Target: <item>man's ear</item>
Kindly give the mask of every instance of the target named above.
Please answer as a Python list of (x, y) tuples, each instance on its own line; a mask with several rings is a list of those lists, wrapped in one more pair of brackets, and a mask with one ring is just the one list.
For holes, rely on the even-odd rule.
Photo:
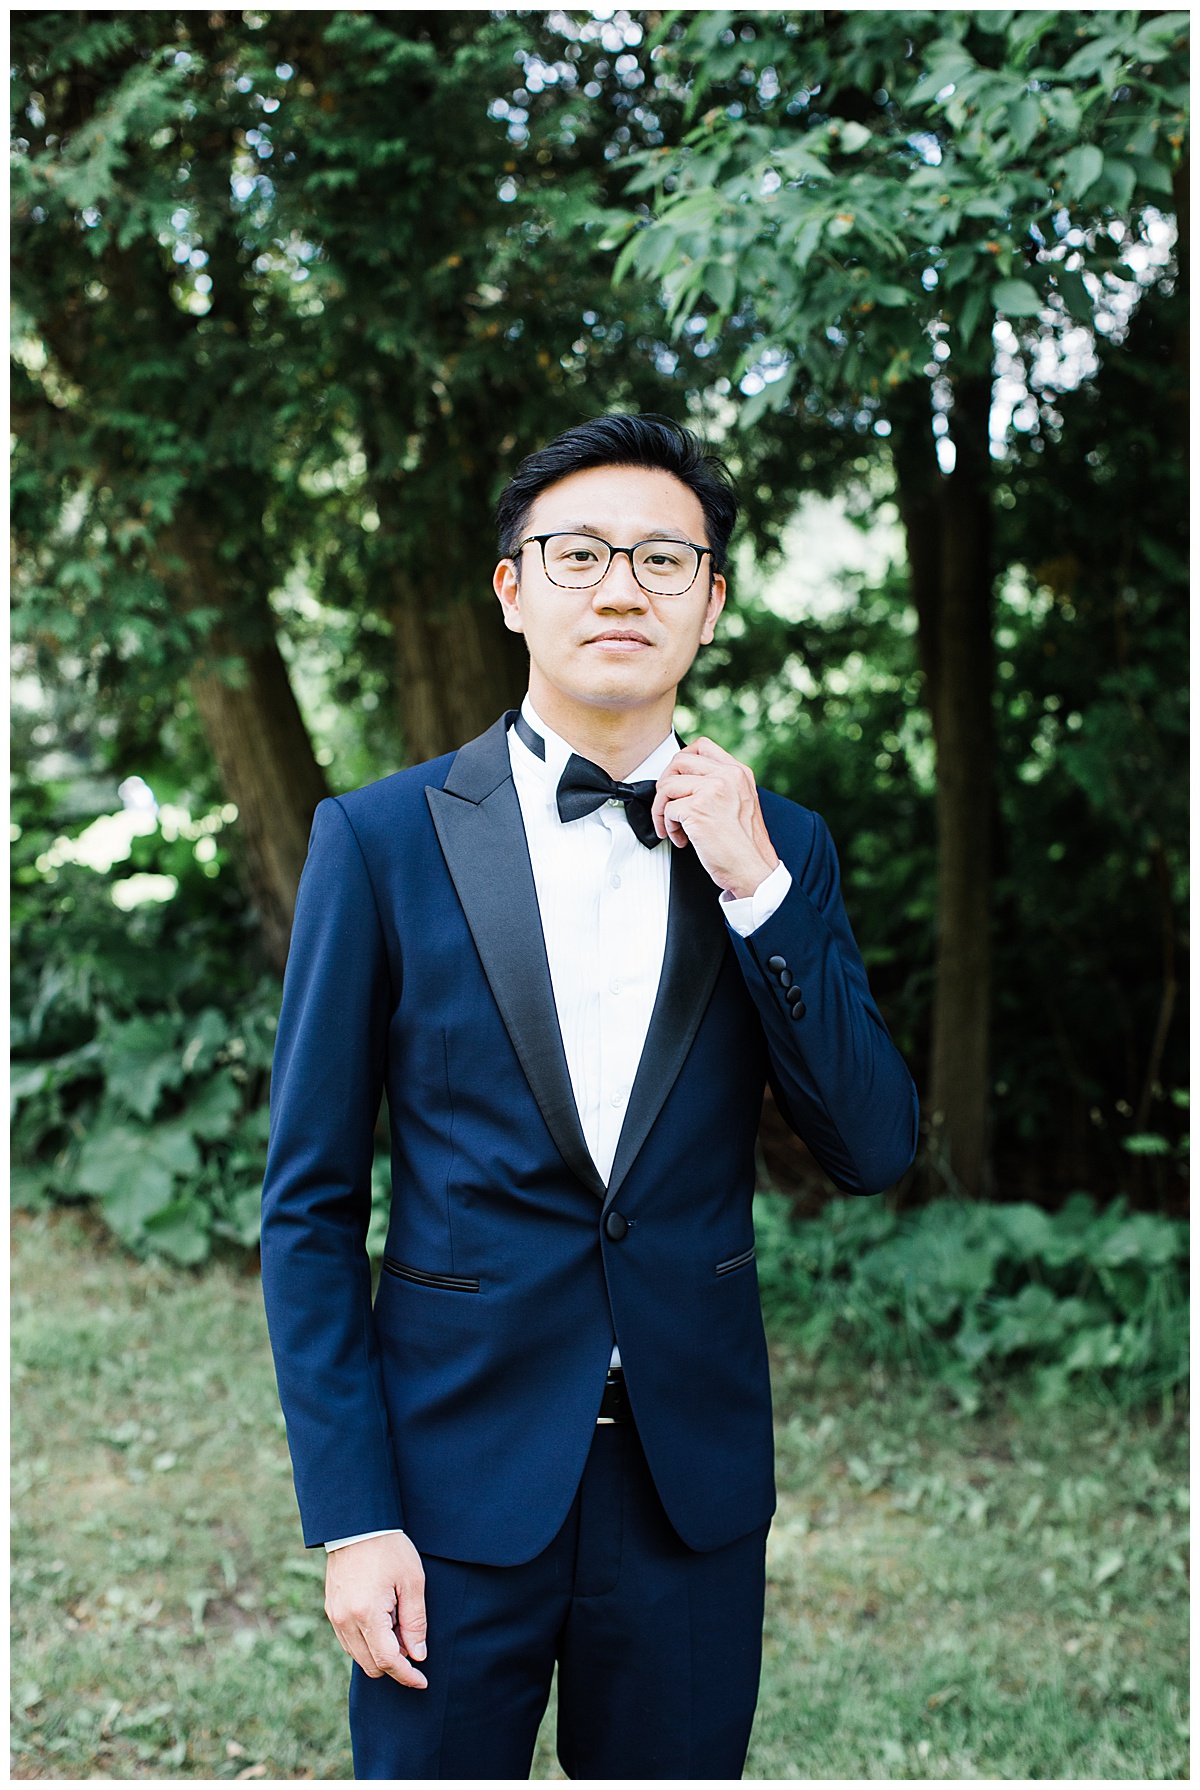
[(519, 574), (516, 564), (512, 559), (504, 559), (497, 564), (493, 577), (493, 587), (502, 607), (504, 623), (509, 632), (523, 633), (523, 624), (520, 612)]
[(700, 645), (707, 645), (713, 640), (716, 623), (724, 607), (727, 594), (727, 585), (723, 574), (717, 573), (711, 578), (710, 593), (700, 637)]

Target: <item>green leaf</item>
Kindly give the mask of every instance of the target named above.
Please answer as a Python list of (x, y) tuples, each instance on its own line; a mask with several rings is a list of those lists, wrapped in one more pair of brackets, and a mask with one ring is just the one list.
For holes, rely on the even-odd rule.
[(1019, 153), (1023, 153), (1037, 134), (1042, 122), (1041, 108), (1032, 95), (1024, 94), (1010, 104), (1007, 109), (1007, 115), (1014, 146)]
[(1105, 159), (1101, 150), (1095, 144), (1084, 144), (1071, 149), (1062, 158), (1066, 197), (1072, 200), (1080, 199), (1099, 179), (1104, 169)]
[(1105, 158), (1104, 171), (1104, 186), (1110, 197), (1110, 202), (1117, 211), (1123, 212), (1128, 210), (1136, 186), (1137, 176), (1134, 167), (1126, 160), (1110, 156)]
[[(94, 1132), (85, 1139), (76, 1167), (74, 1183), (79, 1191), (103, 1198), (115, 1192), (130, 1180), (140, 1166), (148, 1163), (144, 1153), (146, 1133), (119, 1125)], [(170, 1185), (168, 1174), (167, 1191), (169, 1196)]]
[(1145, 1132), (1131, 1135), (1122, 1140), (1122, 1147), (1131, 1154), (1142, 1156), (1167, 1155), (1170, 1153), (1170, 1145), (1167, 1139), (1159, 1134)]
[(636, 232), (628, 238), (617, 257), (612, 274), (612, 282), (615, 287), (623, 281), (639, 252), (641, 232)]
[(1097, 1564), (1093, 1577), (1093, 1583), (1098, 1586), (1116, 1575), (1125, 1564), (1125, 1556), (1120, 1550), (1108, 1550), (1101, 1557)]
[(826, 214), (808, 218), (797, 235), (791, 256), (792, 263), (800, 271), (804, 270), (820, 242), (826, 223)]
[(183, 1068), (177, 1044), (179, 1026), (172, 1016), (162, 1015), (152, 1018), (138, 1018), (107, 1030), (102, 1039), (102, 1056), (108, 1090), (141, 1118), (148, 1119), (152, 1115), (164, 1087), (177, 1087), (183, 1079)]
[(182, 1116), (183, 1121), (194, 1136), (209, 1141), (224, 1137), (230, 1129), (240, 1109), (241, 1095), (228, 1070), (222, 1070), (210, 1079), (188, 1105)]
[(1163, 59), (1176, 40), (1186, 40), (1190, 30), (1190, 14), (1181, 12), (1161, 14), (1140, 25), (1134, 37), (1132, 49), (1139, 61), (1155, 61)]
[(912, 295), (902, 287), (891, 284), (870, 288), (870, 295), (880, 305), (890, 308), (896, 308), (912, 303)]
[(997, 282), (991, 289), (991, 300), (997, 312), (1013, 316), (1037, 316), (1042, 308), (1043, 298), (1032, 285), (1022, 280), (1011, 279)]
[(1125, 48), (1124, 40), (1107, 35), (1094, 39), (1080, 48), (1068, 61), (1061, 71), (1060, 79), (1071, 82), (1078, 81), (1098, 74), (1112, 58), (1113, 66), (1109, 73), (1113, 73)]
[(1144, 190), (1158, 193), (1169, 198), (1173, 196), (1172, 178), (1169, 168), (1157, 158), (1149, 155), (1131, 155), (1129, 159), (1130, 165), (1134, 168), (1138, 182)]
[(942, 289), (949, 290), (956, 286), (975, 269), (978, 259), (974, 246), (956, 248), (950, 251), (940, 278)]
[(225, 1217), (218, 1220), (214, 1226), (215, 1232), (247, 1248), (253, 1247), (259, 1240), (261, 1216), (261, 1186), (256, 1183), (238, 1191), (231, 1200)]
[(736, 277), (734, 268), (724, 263), (711, 261), (705, 265), (703, 276), (703, 288), (712, 299), (722, 314), (732, 311), (736, 294)]
[(184, 1072), (189, 1075), (196, 1073), (204, 1074), (210, 1070), (217, 1052), (224, 1046), (229, 1034), (228, 1020), (218, 1009), (209, 1007), (187, 1023), (184, 1033), (184, 1043), (181, 1061)]
[(767, 386), (743, 401), (738, 412), (738, 425), (741, 430), (746, 431), (753, 427), (766, 412), (771, 405), (771, 388)]
[(847, 121), (839, 124), (836, 133), (836, 144), (841, 151), (848, 154), (854, 154), (872, 141), (873, 133), (869, 128), (856, 121)]
[(85, 1140), (75, 1172), (75, 1186), (79, 1191), (94, 1194), (102, 1200), (105, 1219), (126, 1242), (137, 1242), (147, 1219), (165, 1208), (172, 1200), (175, 1176), (193, 1174), (200, 1166), (199, 1153), (186, 1130), (173, 1124), (147, 1131), (119, 1125), (95, 1132)]
[(1055, 284), (1063, 299), (1069, 314), (1079, 322), (1090, 324), (1093, 319), (1093, 304), (1082, 274), (1077, 270), (1058, 269), (1055, 273)]
[(147, 1219), (144, 1225), (146, 1238), (153, 1248), (181, 1265), (192, 1266), (207, 1258), (210, 1247), (207, 1211), (199, 1200), (186, 1198), (173, 1202)]
[(10, 1076), (10, 1112), (14, 1115), (22, 1101), (42, 1091), (51, 1079), (52, 1065), (48, 1063), (38, 1063), (15, 1068)]

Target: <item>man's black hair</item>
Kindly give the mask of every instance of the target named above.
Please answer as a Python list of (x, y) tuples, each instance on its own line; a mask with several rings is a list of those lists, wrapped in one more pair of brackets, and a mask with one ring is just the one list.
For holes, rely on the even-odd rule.
[(707, 451), (699, 438), (690, 430), (668, 418), (653, 414), (617, 414), (591, 419), (566, 431), (523, 459), (499, 499), (496, 510), (501, 558), (514, 557), (534, 501), (545, 489), (576, 472), (600, 466), (652, 467), (672, 474), (694, 492), (703, 509), (714, 571), (721, 571), (739, 508), (731, 475), (721, 458)]

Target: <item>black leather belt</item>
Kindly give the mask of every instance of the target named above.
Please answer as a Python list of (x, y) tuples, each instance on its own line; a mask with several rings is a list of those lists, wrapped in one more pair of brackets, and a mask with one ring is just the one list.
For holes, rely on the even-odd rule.
[(618, 1423), (628, 1423), (632, 1421), (632, 1413), (623, 1373), (620, 1367), (609, 1367), (597, 1422), (601, 1424)]

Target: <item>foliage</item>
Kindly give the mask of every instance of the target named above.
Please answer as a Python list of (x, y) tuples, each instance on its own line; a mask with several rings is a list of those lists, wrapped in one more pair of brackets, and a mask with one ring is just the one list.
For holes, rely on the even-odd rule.
[(815, 1220), (792, 1222), (780, 1196), (760, 1196), (756, 1215), (762, 1298), (768, 1320), (796, 1337), (799, 1347), (820, 1352), (839, 1343), (886, 1360), (911, 1359), (922, 1373), (952, 1389), (968, 1410), (976, 1409), (985, 1389), (1017, 1370), (1031, 1369), (1039, 1401), (1057, 1404), (1087, 1383), (1129, 1404), (1157, 1395), (1167, 1399), (1186, 1381), (1188, 1367), (1187, 1226), (1153, 1214), (1129, 1214), (1122, 1198), (1100, 1213), (1090, 1195), (1076, 1194), (1054, 1215), (1023, 1201), (1009, 1205), (938, 1200), (910, 1214), (887, 1207), (880, 1198), (832, 1201)]
[[(412, 591), (433, 611), (452, 597), (490, 597), (491, 503), (520, 454), (585, 413), (621, 404), (682, 411), (697, 361), (665, 350), (661, 313), (643, 289), (613, 301), (606, 258), (585, 238), (556, 238), (536, 211), (512, 204), (521, 182), (549, 204), (557, 187), (581, 176), (603, 183), (607, 145), (630, 141), (631, 92), (603, 58), (598, 33), (465, 13), (178, 14), (170, 11), (100, 20), (63, 14), (21, 14), (14, 44), (14, 177), (17, 632), (43, 679), (86, 679), (103, 713), (123, 715), (151, 696), (142, 737), (161, 729), (221, 616), (246, 648), (282, 618), (285, 634), (314, 595), (361, 621), (348, 673), (365, 673), (366, 691), (341, 683), (373, 755), (396, 758), (404, 724), (378, 690), (406, 699), (389, 643), (392, 609)], [(550, 76), (575, 95), (569, 113), (551, 105)], [(274, 623), (262, 604), (298, 581), (302, 600), (277, 602)], [(519, 86), (524, 63), (549, 75)]]
[[(1080, 1400), (1046, 1415), (1011, 1402), (967, 1419), (905, 1371), (806, 1360), (780, 1338), (774, 1347), (779, 1509), (770, 1535), (763, 1682), (747, 1774), (752, 1778), (1165, 1779), (1187, 1771), (1187, 1426)], [(348, 1665), (321, 1613), (321, 1563), (301, 1547), (258, 1283), (227, 1262), (173, 1275), (115, 1249), (82, 1213), (19, 1217), (14, 1230), (11, 1595), (14, 1776), (84, 1779), (340, 1778), (351, 1774), (344, 1701)], [(534, 1778), (556, 1777), (551, 1710), (535, 1758)]]
[[(255, 1244), (266, 1139), (266, 1099), (279, 990), (262, 965), (238, 895), (230, 888), (221, 809), (193, 823), (184, 808), (166, 803), (132, 834), (123, 811), (94, 819), (74, 837), (51, 827), (26, 803), (16, 807), (25, 823), (13, 851), (14, 1010), (16, 1058), (9, 1088), (13, 1110), (14, 1203), (34, 1207), (51, 1198), (91, 1198), (124, 1244), (190, 1266), (205, 1258), (218, 1237), (242, 1248)], [(160, 893), (141, 900), (148, 881)]]
[(710, 110), (678, 148), (639, 152), (627, 191), (655, 193), (652, 222), (626, 216), (629, 238), (618, 266), (662, 279), (667, 308), (678, 328), (703, 304), (714, 331), (741, 307), (750, 307), (762, 333), (746, 364), (760, 361), (759, 388), (740, 419), (746, 428), (764, 408), (784, 405), (798, 371), (821, 398), (847, 391), (873, 409), (928, 365), (931, 339), (942, 341), (953, 365), (990, 371), (992, 315), (1035, 320), (1047, 306), (1059, 322), (1092, 321), (1109, 296), (1109, 281), (1128, 278), (1099, 222), (1169, 203), (1186, 136), (1187, 14), (859, 11), (838, 16), (757, 14), (739, 29), (736, 12), (700, 13), (663, 51), (672, 66), (693, 67), (689, 106), (696, 109), (713, 79), (742, 78), (745, 100)]

